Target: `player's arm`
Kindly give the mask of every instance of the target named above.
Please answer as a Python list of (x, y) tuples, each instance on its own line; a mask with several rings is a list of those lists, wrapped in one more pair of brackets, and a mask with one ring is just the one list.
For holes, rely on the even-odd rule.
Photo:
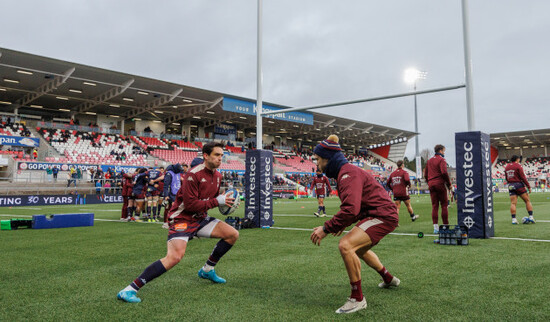
[(359, 214), (361, 208), (362, 190), (362, 181), (351, 178), (340, 182), (339, 188), (339, 195), (342, 201), (340, 208), (337, 214), (333, 216), (333, 218), (325, 222), (324, 227), (326, 232), (334, 234), (337, 234), (354, 222), (356, 221), (356, 215)]
[(424, 169), (424, 179), (426, 180), (426, 184), (428, 182), (428, 178), (429, 172), (428, 167), (429, 169), (428, 163), (427, 161), (425, 168)]
[(531, 192), (531, 188), (529, 183), (526, 177), (522, 167), (519, 167), (518, 172), (519, 172), (519, 176), (521, 180), (525, 185), (529, 192), (529, 193)]
[(406, 171), (404, 175), (404, 180), (405, 186), (411, 187), (410, 177), (408, 173)]
[(447, 187), (449, 190), (451, 187), (451, 185), (450, 178), (447, 171), (447, 163), (444, 161), (446, 160), (442, 160), (439, 165), (440, 166), (440, 170), (443, 180), (444, 180)]
[(170, 191), (171, 187), (172, 177), (171, 173), (167, 172), (164, 176), (163, 174), (164, 182), (163, 194), (165, 199), (169, 199)]
[(327, 188), (327, 197), (331, 195), (332, 191), (332, 188), (331, 188), (329, 179), (326, 177), (325, 176), (325, 181)]
[(392, 179), (392, 175), (391, 175), (387, 178), (386, 185), (386, 186), (388, 189), (392, 189), (391, 183)]

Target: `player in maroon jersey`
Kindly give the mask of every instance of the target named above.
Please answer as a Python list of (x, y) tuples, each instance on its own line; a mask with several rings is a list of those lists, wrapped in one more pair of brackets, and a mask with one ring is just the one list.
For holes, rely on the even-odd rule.
[(316, 172), (316, 176), (312, 181), (310, 189), (315, 191), (316, 196), (318, 201), (318, 211), (313, 213), (317, 217), (326, 217), (326, 212), (324, 204), (324, 198), (330, 196), (332, 191), (329, 180), (326, 176), (322, 174), (321, 169), (317, 168)]
[(424, 171), (424, 177), (427, 181), (429, 188), (432, 206), (432, 220), (434, 228), (434, 234), (439, 233), (438, 216), (439, 206), (441, 203), (441, 215), (444, 225), (449, 225), (448, 216), (448, 192), (451, 188), (451, 182), (447, 170), (447, 164), (444, 158), (445, 148), (443, 145), (439, 144), (434, 147), (435, 155), (427, 161), (426, 167)]
[(516, 208), (518, 196), (525, 202), (529, 217), (527, 223), (535, 223), (533, 215), (533, 207), (530, 200), (529, 195), (531, 191), (530, 185), (524, 173), (522, 166), (520, 165), (521, 157), (514, 155), (510, 158), (511, 163), (506, 166), (505, 170), (506, 180), (508, 184), (511, 206), (510, 208), (512, 220), (512, 224), (518, 224), (516, 217)]
[(351, 313), (366, 308), (367, 304), (361, 289), (361, 260), (380, 274), (383, 280), (378, 286), (382, 288), (396, 287), (400, 284), (400, 280), (389, 273), (377, 256), (371, 249), (385, 236), (394, 230), (398, 225), (399, 218), (395, 204), (390, 199), (383, 186), (378, 183), (375, 178), (364, 170), (349, 163), (342, 152), (336, 135), (332, 135), (315, 147), (314, 152), (318, 167), (330, 178), (336, 179), (341, 205), (337, 214), (320, 226), (315, 228), (310, 238), (314, 244), (320, 245), (322, 239), (331, 234), (338, 236), (351, 224), (358, 222), (355, 227), (339, 241), (339, 249), (347, 271), (351, 287), (351, 295), (343, 306), (338, 309), (335, 313)]
[(166, 272), (179, 263), (185, 253), (188, 241), (195, 237), (214, 238), (221, 238), (203, 267), (198, 272), (199, 278), (208, 279), (216, 283), (223, 283), (227, 281), (216, 274), (214, 267), (223, 255), (228, 252), (238, 239), (239, 234), (236, 229), (222, 221), (208, 216), (207, 210), (223, 205), (232, 205), (234, 201), (230, 194), (219, 194), (222, 176), (217, 170), (221, 163), (223, 152), (223, 144), (214, 142), (209, 142), (202, 147), (204, 162), (190, 170), (184, 177), (185, 181), (177, 193), (175, 202), (169, 212), (170, 223), (167, 244), (167, 252), (166, 256), (147, 267), (140, 276), (124, 289), (117, 294), (118, 299), (132, 303), (142, 302), (137, 296), (137, 291), (147, 283)]
[(396, 205), (399, 212), (401, 201), (404, 202), (410, 215), (411, 220), (414, 222), (419, 216), (415, 215), (410, 201), (409, 190), (411, 186), (410, 178), (408, 173), (404, 169), (404, 164), (402, 160), (398, 160), (397, 165), (398, 169), (390, 174), (386, 184), (393, 192), (395, 205)]

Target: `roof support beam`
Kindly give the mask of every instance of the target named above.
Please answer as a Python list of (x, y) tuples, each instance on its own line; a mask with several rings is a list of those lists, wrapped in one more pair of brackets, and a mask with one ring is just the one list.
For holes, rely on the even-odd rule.
[(221, 102), (223, 101), (223, 97), (220, 97), (211, 103), (207, 103), (199, 105), (196, 106), (186, 110), (185, 112), (173, 115), (169, 117), (165, 120), (165, 123), (169, 123), (178, 121), (192, 116), (196, 114), (205, 112), (213, 108)]
[(98, 105), (103, 103), (121, 94), (127, 90), (130, 85), (134, 83), (135, 79), (131, 79), (126, 82), (121, 85), (122, 86), (115, 87), (95, 97), (90, 100), (80, 104), (76, 107), (77, 113), (83, 113)]
[(184, 89), (180, 89), (173, 92), (169, 95), (165, 95), (149, 102), (142, 106), (128, 112), (124, 117), (124, 119), (129, 119), (146, 112), (153, 110), (174, 100)]
[(40, 97), (50, 92), (66, 82), (66, 81), (72, 74), (75, 70), (74, 66), (68, 70), (61, 76), (57, 76), (37, 88), (32, 92), (27, 94), (16, 101), (14, 105), (20, 106), (24, 106), (30, 103)]

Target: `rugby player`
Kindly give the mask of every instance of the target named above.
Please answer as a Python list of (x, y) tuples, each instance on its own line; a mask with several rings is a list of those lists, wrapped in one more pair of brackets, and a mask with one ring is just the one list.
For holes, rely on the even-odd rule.
[(529, 216), (527, 223), (535, 223), (533, 215), (533, 207), (528, 194), (531, 193), (530, 185), (525, 175), (522, 167), (520, 163), (522, 158), (514, 154), (510, 159), (511, 163), (506, 166), (505, 169), (506, 180), (508, 184), (509, 193), (511, 204), (510, 209), (512, 220), (512, 224), (518, 224), (516, 217), (516, 208), (518, 196), (523, 200), (526, 206)]
[(398, 225), (399, 218), (396, 207), (382, 186), (376, 181), (374, 177), (362, 169), (349, 163), (342, 152), (336, 135), (331, 135), (314, 148), (314, 153), (319, 169), (329, 177), (337, 180), (338, 193), (341, 201), (340, 209), (333, 218), (325, 222), (323, 226), (316, 227), (310, 237), (314, 244), (320, 245), (322, 239), (329, 234), (338, 236), (351, 224), (358, 222), (354, 228), (339, 241), (339, 250), (346, 267), (351, 287), (351, 295), (343, 306), (338, 309), (335, 313), (351, 313), (366, 308), (367, 304), (361, 288), (361, 260), (380, 274), (383, 281), (377, 285), (381, 288), (397, 287), (400, 283), (399, 279), (391, 275), (371, 249), (385, 236), (394, 230)]
[(195, 237), (220, 238), (213, 251), (203, 267), (198, 272), (198, 277), (210, 280), (215, 283), (225, 283), (226, 280), (218, 276), (215, 271), (215, 266), (224, 254), (228, 252), (236, 242), (239, 236), (238, 231), (224, 222), (207, 215), (207, 210), (223, 205), (232, 205), (234, 201), (230, 194), (218, 194), (223, 176), (216, 170), (221, 164), (223, 153), (223, 143), (209, 142), (202, 147), (204, 162), (190, 170), (184, 177), (185, 181), (177, 194), (175, 202), (169, 212), (170, 223), (167, 244), (167, 253), (165, 257), (153, 263), (144, 270), (142, 274), (129, 285), (117, 294), (117, 298), (126, 302), (135, 303), (142, 302), (137, 296), (137, 291), (146, 284), (178, 264), (185, 254), (188, 241)]
[(415, 215), (410, 201), (409, 190), (411, 186), (410, 178), (408, 173), (404, 169), (404, 164), (402, 160), (398, 160), (397, 165), (398, 169), (390, 174), (386, 184), (388, 188), (392, 190), (394, 198), (394, 201), (398, 211), (399, 211), (402, 200), (404, 202), (410, 215), (411, 220), (414, 222), (419, 216)]
[(322, 174), (321, 170), (318, 167), (316, 170), (316, 176), (312, 181), (310, 189), (315, 191), (316, 196), (318, 201), (318, 211), (313, 213), (317, 217), (326, 217), (326, 212), (324, 204), (324, 198), (330, 196), (332, 191), (329, 180), (326, 176)]
[(448, 216), (448, 192), (451, 188), (451, 182), (447, 170), (447, 164), (444, 158), (445, 148), (443, 145), (439, 144), (434, 147), (435, 155), (427, 161), (426, 167), (424, 171), (424, 177), (427, 181), (429, 188), (432, 206), (432, 220), (434, 228), (434, 234), (438, 234), (439, 232), (438, 218), (439, 204), (441, 204), (441, 215), (444, 225), (449, 225)]

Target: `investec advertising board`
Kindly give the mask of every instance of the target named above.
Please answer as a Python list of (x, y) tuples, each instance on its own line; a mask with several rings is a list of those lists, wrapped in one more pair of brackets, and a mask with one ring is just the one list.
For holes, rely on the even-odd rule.
[(273, 160), (272, 151), (264, 150), (249, 150), (246, 154), (245, 191), (245, 216), (254, 222), (255, 227), (269, 227), (273, 225)]
[(491, 174), (491, 152), (489, 135), (481, 132), (463, 132), (455, 134), (456, 153), (456, 157), (458, 220), (458, 224), (469, 228), (469, 236), (473, 238), (488, 238), (494, 236), (493, 206), (492, 175)]
[[(223, 100), (223, 110), (226, 111), (233, 112), (250, 115), (256, 115), (256, 104), (252, 102), (245, 101), (237, 99), (224, 97)], [(282, 113), (265, 115), (264, 117), (286, 121), (300, 123), (304, 124), (313, 125), (313, 115), (308, 113), (298, 112), (289, 112), (287, 113)], [(263, 104), (262, 109), (264, 112), (281, 110), (281, 108), (275, 107), (268, 105)]]

